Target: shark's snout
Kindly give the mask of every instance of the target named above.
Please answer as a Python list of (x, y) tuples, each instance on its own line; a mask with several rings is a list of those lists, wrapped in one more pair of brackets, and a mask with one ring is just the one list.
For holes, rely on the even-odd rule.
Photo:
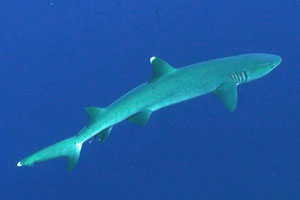
[(272, 61), (273, 65), (273, 69), (279, 65), (281, 63), (282, 59), (280, 56), (274, 55), (273, 56)]
[(266, 67), (266, 70), (270, 71), (272, 70), (280, 64), (282, 60), (283, 59), (279, 56), (271, 54), (265, 54), (263, 55), (262, 64), (263, 62), (262, 67)]
[(265, 72), (268, 73), (278, 66), (281, 63), (282, 59), (281, 57), (276, 55), (270, 54), (263, 54), (263, 58), (262, 56), (260, 63), (261, 61), (260, 67), (265, 69)]

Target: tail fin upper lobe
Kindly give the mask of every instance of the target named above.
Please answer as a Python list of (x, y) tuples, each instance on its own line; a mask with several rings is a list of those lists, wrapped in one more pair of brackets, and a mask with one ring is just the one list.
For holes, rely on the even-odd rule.
[(80, 154), (82, 146), (82, 142), (80, 141), (76, 141), (79, 139), (75, 136), (70, 138), (66, 139), (54, 144), (47, 147), (27, 157), (18, 163), (17, 166), (33, 166), (35, 162), (40, 162), (61, 157), (68, 157), (68, 170), (72, 170), (74, 168), (78, 161)]

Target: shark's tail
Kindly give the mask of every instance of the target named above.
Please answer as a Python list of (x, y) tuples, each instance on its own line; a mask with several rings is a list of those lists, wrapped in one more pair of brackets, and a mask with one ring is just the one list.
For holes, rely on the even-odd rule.
[(100, 142), (104, 142), (107, 138), (112, 130), (112, 126), (101, 130), (94, 129), (92, 125), (96, 120), (104, 109), (95, 107), (87, 107), (86, 109), (90, 117), (90, 125), (87, 127), (85, 127), (74, 136), (66, 139), (54, 144), (47, 147), (33, 154), (18, 162), (17, 166), (33, 166), (35, 163), (49, 160), (61, 157), (68, 157), (68, 170), (72, 170), (74, 168), (78, 161), (83, 143), (88, 140), (92, 137), (99, 137)]
[(31, 155), (20, 161), (17, 165), (18, 166), (33, 166), (35, 162), (40, 162), (56, 158), (63, 157), (67, 157), (68, 159), (68, 170), (72, 170), (75, 166), (76, 165), (79, 158), (83, 142), (82, 141), (78, 141), (80, 137), (74, 136), (69, 138), (68, 138), (59, 142), (49, 146)]

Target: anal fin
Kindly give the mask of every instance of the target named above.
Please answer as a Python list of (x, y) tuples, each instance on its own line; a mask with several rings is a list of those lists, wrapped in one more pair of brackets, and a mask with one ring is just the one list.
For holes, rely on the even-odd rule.
[(111, 127), (105, 129), (99, 133), (99, 141), (102, 143), (104, 143), (109, 135), (112, 129), (112, 125)]
[(103, 130), (91, 138), (90, 137), (89, 143), (92, 143), (94, 140), (95, 139), (98, 137), (99, 138), (99, 142), (104, 143), (109, 135), (110, 135), (111, 129), (112, 131), (112, 127), (113, 126), (109, 127)]

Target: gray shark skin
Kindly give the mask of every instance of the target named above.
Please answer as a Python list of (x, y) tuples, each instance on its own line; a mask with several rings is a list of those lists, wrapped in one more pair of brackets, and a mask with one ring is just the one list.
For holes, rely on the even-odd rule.
[(214, 93), (223, 103), (226, 108), (230, 111), (234, 111), (237, 105), (237, 86), (260, 78), (266, 75), (281, 63), (281, 57), (275, 55), (260, 53), (254, 53), (222, 58), (195, 64), (176, 69), (160, 58), (152, 57), (150, 60), (153, 70), (152, 78), (147, 82), (133, 89), (118, 99), (106, 108), (92, 107), (87, 107), (86, 110), (89, 114), (90, 120), (89, 124), (74, 136), (49, 146), (27, 157), (19, 162), (16, 166), (32, 166), (36, 163), (60, 157), (68, 157), (68, 170), (73, 169), (78, 161), (83, 142), (84, 143), (94, 137), (99, 137), (100, 142), (104, 142), (109, 135), (113, 126), (118, 123), (126, 119), (140, 125), (145, 125), (153, 112), (164, 107), (168, 106), (209, 93)]

